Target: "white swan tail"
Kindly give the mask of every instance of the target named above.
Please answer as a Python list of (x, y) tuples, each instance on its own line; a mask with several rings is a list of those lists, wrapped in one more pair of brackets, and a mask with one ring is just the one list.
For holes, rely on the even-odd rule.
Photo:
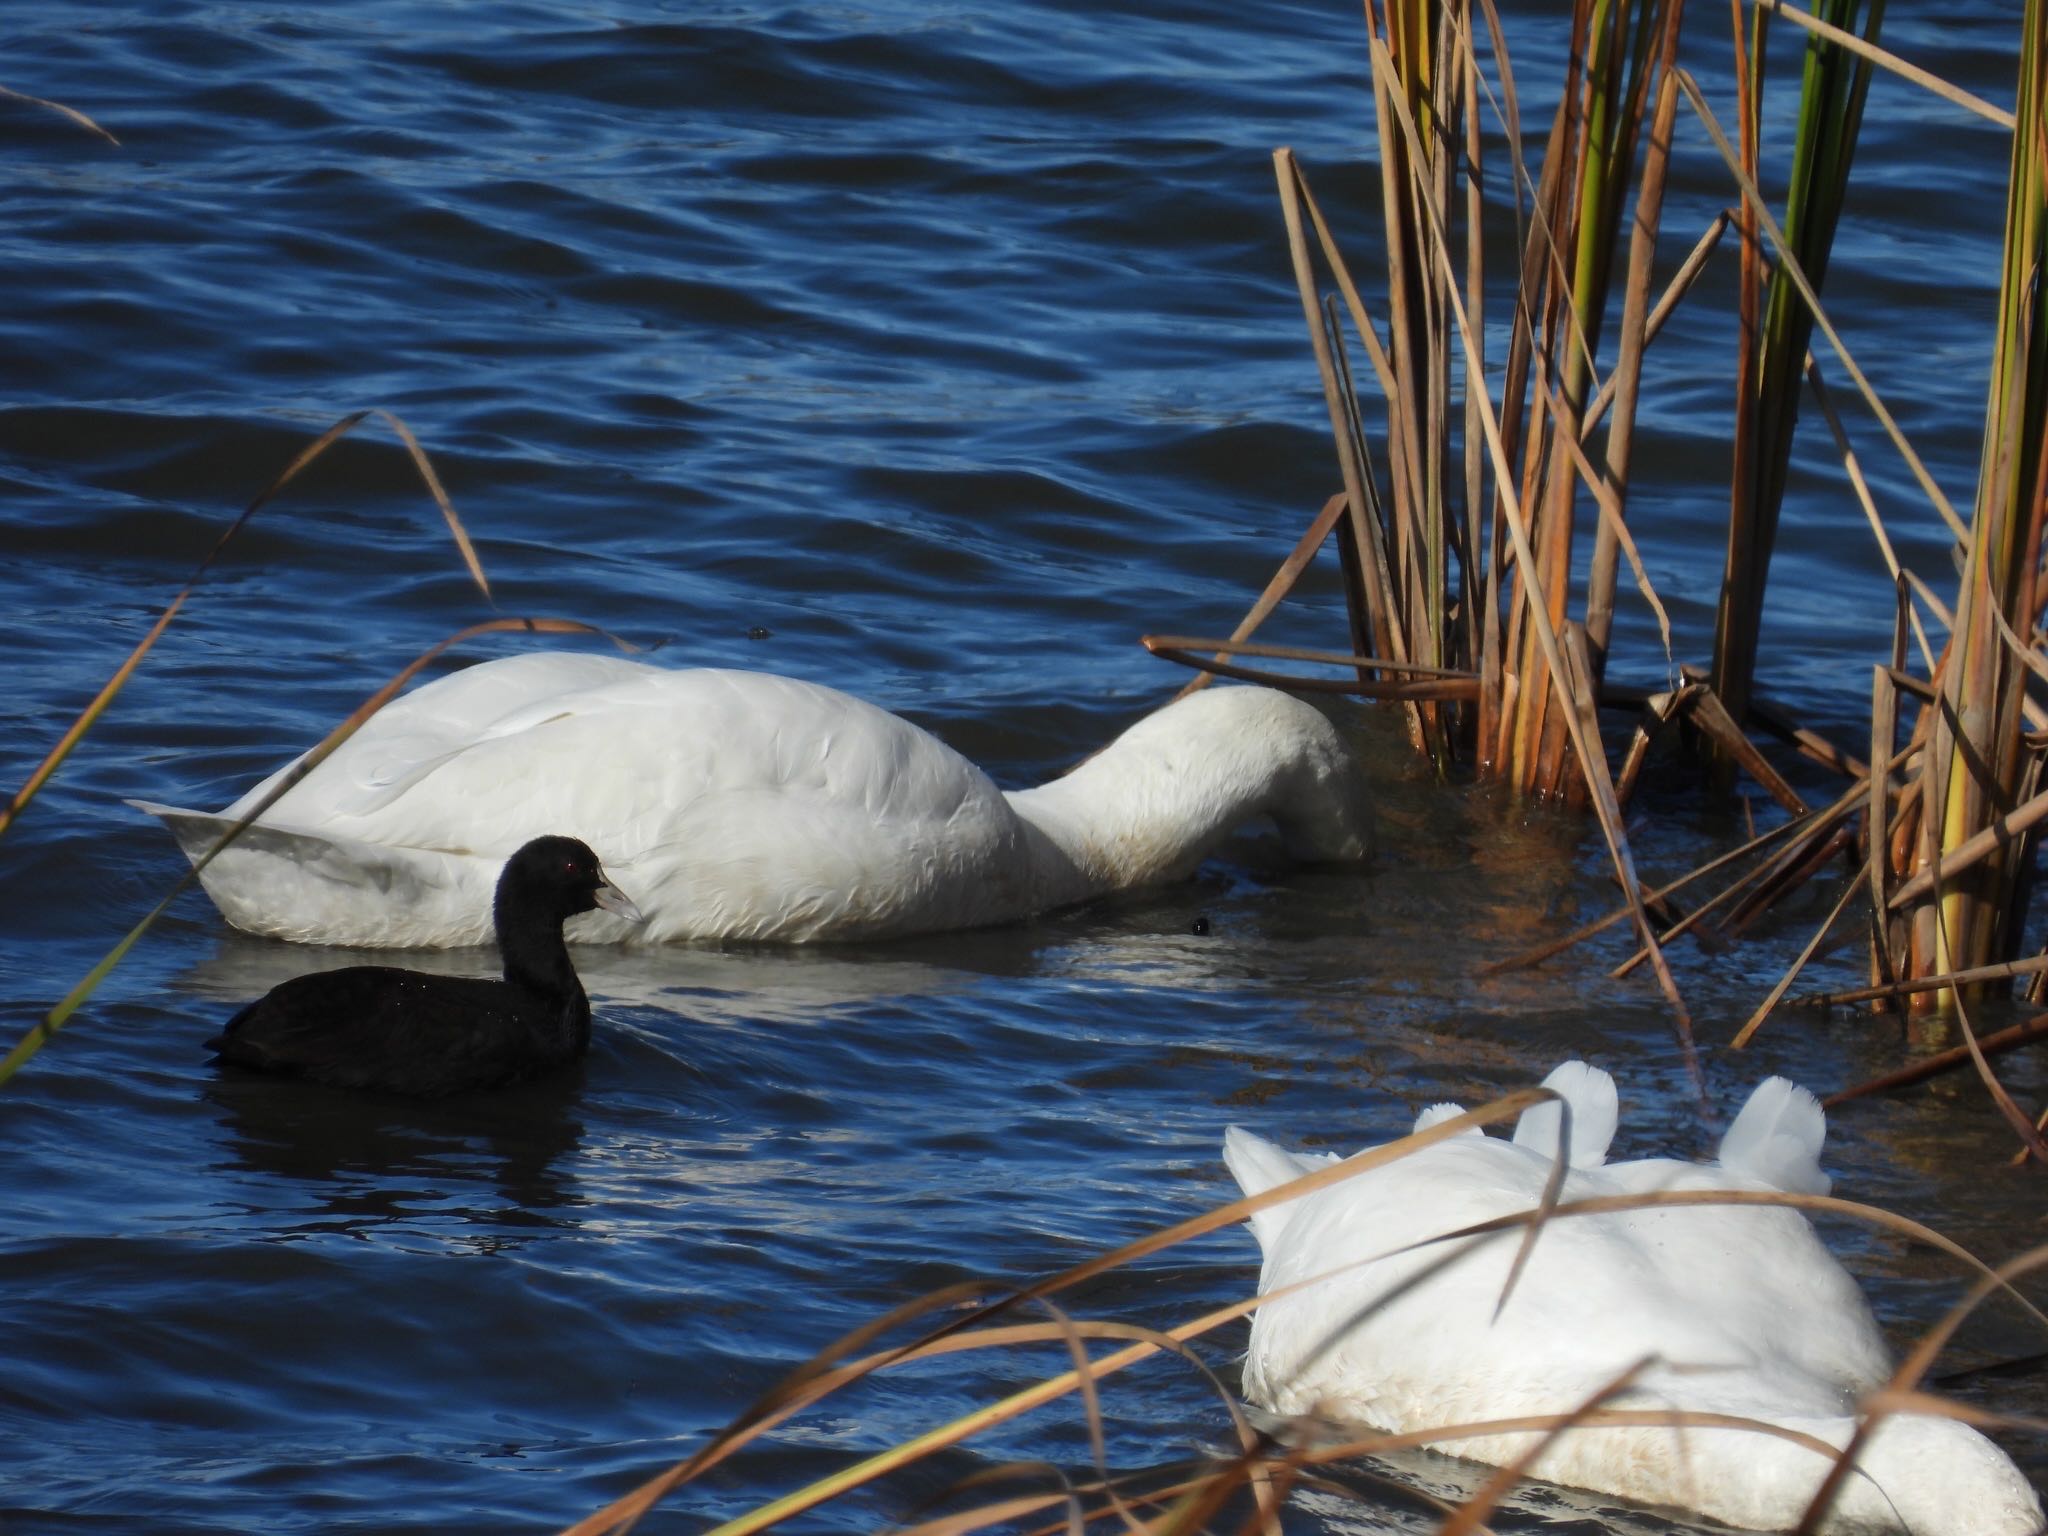
[[(441, 944), (485, 944), (491, 939), (489, 894), (502, 858), (382, 845), (263, 822), (248, 827), (200, 873), (201, 884), (229, 922), (245, 931), (291, 940), (366, 946), (418, 946), (414, 925), (430, 920), (446, 933)], [(239, 819), (132, 799), (127, 803), (160, 819), (195, 865)]]
[(1787, 1192), (1820, 1195), (1828, 1194), (1832, 1180), (1818, 1165), (1825, 1134), (1825, 1116), (1819, 1101), (1810, 1091), (1782, 1077), (1770, 1077), (1758, 1085), (1722, 1139), (1718, 1161), (1727, 1170)]
[[(1442, 1102), (1425, 1107), (1418, 1115), (1412, 1128), (1416, 1135), (1445, 1122), (1456, 1118), (1465, 1112), (1463, 1107), (1453, 1102)], [(1484, 1134), (1477, 1125), (1466, 1128), (1468, 1134)]]
[[(1334, 1154), (1293, 1154), (1235, 1125), (1225, 1129), (1224, 1162), (1246, 1196), (1254, 1196), (1338, 1161)], [(1264, 1253), (1271, 1253), (1297, 1203), (1289, 1200), (1252, 1214), (1247, 1220)]]
[(1534, 1106), (1520, 1116), (1513, 1139), (1516, 1144), (1542, 1157), (1554, 1159), (1558, 1154), (1564, 1107), (1570, 1108), (1570, 1128), (1567, 1161), (1574, 1168), (1601, 1167), (1618, 1125), (1618, 1093), (1611, 1075), (1580, 1060), (1563, 1063), (1548, 1075), (1542, 1084), (1560, 1097)]

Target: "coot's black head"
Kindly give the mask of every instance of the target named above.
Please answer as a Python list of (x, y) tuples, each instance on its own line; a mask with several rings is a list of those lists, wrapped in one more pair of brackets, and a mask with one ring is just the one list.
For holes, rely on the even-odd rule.
[(642, 916), (632, 902), (609, 881), (596, 854), (580, 840), (563, 836), (545, 836), (526, 843), (509, 858), (497, 884), (496, 904), (502, 917), (509, 904), (521, 912), (557, 922), (598, 907), (638, 922)]

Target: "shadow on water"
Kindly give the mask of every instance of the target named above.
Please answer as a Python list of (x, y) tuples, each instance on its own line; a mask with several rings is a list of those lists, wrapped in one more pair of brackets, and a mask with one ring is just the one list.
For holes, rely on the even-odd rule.
[(446, 1203), (449, 1185), (474, 1178), (489, 1183), (501, 1203), (494, 1208), (470, 1207), (469, 1218), (487, 1228), (548, 1228), (563, 1224), (560, 1212), (579, 1203), (574, 1177), (564, 1169), (584, 1141), (585, 1127), (578, 1108), (585, 1082), (580, 1067), (542, 1081), (441, 1100), (420, 1100), (348, 1090), (221, 1066), (200, 1097), (219, 1117), (223, 1172), (284, 1179), (317, 1190), (320, 1224), (337, 1219), (353, 1229), (397, 1221), (427, 1203)]

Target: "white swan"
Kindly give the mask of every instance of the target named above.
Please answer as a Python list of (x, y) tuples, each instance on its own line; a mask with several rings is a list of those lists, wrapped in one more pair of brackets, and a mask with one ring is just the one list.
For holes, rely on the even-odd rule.
[[(1363, 784), (1337, 730), (1310, 704), (1264, 688), (1208, 688), (1145, 718), (1071, 774), (1035, 789), (1004, 793), (962, 756), (910, 722), (826, 686), (746, 671), (666, 669), (603, 655), (532, 652), (457, 671), (393, 701), (203, 872), (205, 890), (235, 926), (284, 939), (355, 945), (454, 946), (489, 940), (492, 884), (509, 851), (543, 832), (576, 836), (596, 848), (646, 913), (640, 930), (600, 911), (570, 923), (572, 941), (867, 939), (984, 925), (1187, 874), (1239, 825), (1269, 816), (1300, 858), (1351, 861), (1368, 853), (1369, 820)], [(162, 819), (194, 860), (277, 779), (274, 774), (216, 816), (134, 801)]]
[[(1254, 1317), (1244, 1379), (1247, 1397), (1285, 1414), (1317, 1413), (1398, 1431), (1574, 1410), (1642, 1357), (1654, 1360), (1616, 1407), (1670, 1407), (1760, 1420), (1846, 1446), (1857, 1398), (1889, 1376), (1890, 1356), (1860, 1291), (1797, 1210), (1709, 1205), (1556, 1219), (1543, 1230), (1507, 1304), (1494, 1315), (1521, 1232), (1474, 1242), (1465, 1256), (1396, 1297), (1390, 1293), (1461, 1245), (1407, 1245), (1538, 1205), (1558, 1145), (1555, 1108), (1525, 1115), (1513, 1142), (1471, 1131), (1252, 1217), (1263, 1253), (1262, 1295), (1353, 1264), (1358, 1266), (1262, 1305)], [(1734, 1526), (1777, 1531), (1795, 1526), (1830, 1465), (1817, 1450), (1751, 1429), (1655, 1426), (1569, 1429), (1533, 1465), (1536, 1476), (1648, 1503), (1679, 1506)], [(1914, 1536), (2034, 1536), (2043, 1521), (2038, 1498), (2011, 1461), (1977, 1431), (1938, 1416), (1889, 1416), (1866, 1444), (1821, 1530), (1830, 1533), (1912, 1532)], [(1825, 1119), (1813, 1096), (1780, 1078), (1762, 1083), (1725, 1136), (1717, 1163), (1603, 1162), (1615, 1096), (1607, 1075), (1571, 1062), (1549, 1080), (1574, 1108), (1563, 1201), (1664, 1188), (1826, 1190), (1817, 1160)], [(1246, 1193), (1258, 1193), (1334, 1160), (1288, 1153), (1232, 1126), (1224, 1159)], [(1538, 1437), (1513, 1433), (1444, 1441), (1444, 1451), (1501, 1466), (1518, 1460)], [(1424, 1112), (1419, 1129), (1445, 1118), (1440, 1105)]]

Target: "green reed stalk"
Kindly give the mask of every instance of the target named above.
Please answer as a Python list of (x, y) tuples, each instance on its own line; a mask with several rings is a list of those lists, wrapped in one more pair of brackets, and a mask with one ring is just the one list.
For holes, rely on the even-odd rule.
[[(1761, 615), (1800, 402), (1802, 369), (1813, 327), (1812, 316), (1793, 282), (1774, 268), (1766, 288), (1753, 211), (1745, 207), (1737, 413), (1730, 525), (1712, 668), (1712, 684), (1731, 715), (1741, 723), (1752, 695)], [(1784, 221), (1785, 238), (1817, 291), (1823, 281), (1854, 156), (1872, 63), (1819, 36), (1807, 36), (1802, 87)], [(1754, 8), (1747, 49), (1737, 37), (1743, 170), (1756, 179), (1768, 13)], [(1820, 19), (1847, 31), (1875, 44), (1885, 1), (1834, 0), (1821, 0)]]
[[(1996, 336), (1976, 499), (1950, 648), (1941, 668), (1939, 705), (1923, 770), (1922, 860), (1935, 869), (1937, 901), (1917, 923), (1909, 974), (1921, 976), (1977, 966), (2008, 957), (2018, 939), (2015, 904), (2018, 883), (2032, 862), (2031, 837), (2023, 836), (1960, 873), (1941, 878), (1939, 857), (1952, 854), (2020, 800), (2023, 777), (2034, 767), (2022, 744), (2026, 653), (2042, 610), (2041, 552), (2048, 410), (2048, 298), (2042, 283), (2048, 231), (2048, 0), (2027, 0), (2021, 23), (2020, 60)], [(1956, 993), (1938, 993), (1944, 1007), (1954, 1006)]]

